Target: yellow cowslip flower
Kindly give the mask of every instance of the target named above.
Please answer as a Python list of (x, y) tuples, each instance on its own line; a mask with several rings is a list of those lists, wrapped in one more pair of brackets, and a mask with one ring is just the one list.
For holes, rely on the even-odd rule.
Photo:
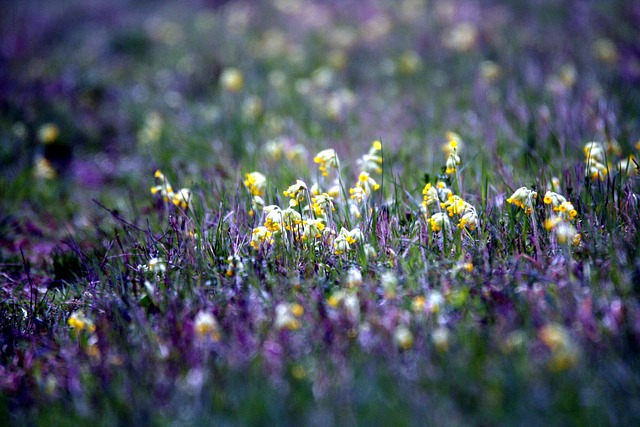
[(265, 176), (261, 172), (254, 171), (245, 175), (245, 179), (243, 183), (252, 196), (259, 196), (263, 197), (266, 187), (267, 181)]
[(414, 341), (413, 335), (409, 329), (406, 325), (400, 324), (394, 331), (393, 339), (395, 344), (402, 350), (408, 350), (413, 347)]
[(425, 309), (426, 304), (426, 300), (425, 296), (421, 295), (417, 296), (412, 299), (412, 311), (416, 313), (420, 313), (424, 311)]
[(268, 205), (270, 206), (265, 206), (263, 210), (267, 214), (264, 225), (272, 234), (281, 230), (283, 221), (282, 216), (282, 211), (278, 206), (274, 205)]
[(554, 217), (547, 218), (544, 222), (544, 226), (547, 231), (551, 231), (552, 230), (561, 222), (562, 222), (562, 218), (558, 216), (552, 216)]
[(328, 168), (339, 169), (339, 161), (336, 153), (334, 149), (327, 149), (319, 152), (314, 158), (315, 163), (319, 164), (319, 170), (323, 176), (328, 176)]
[(555, 227), (555, 232), (557, 240), (561, 244), (572, 243), (577, 231), (575, 229), (570, 223), (565, 222), (561, 222), (560, 224)]
[(537, 192), (530, 190), (526, 187), (521, 187), (517, 189), (511, 197), (507, 199), (507, 203), (512, 204), (524, 210), (527, 215), (531, 214), (533, 207), (534, 200), (537, 196)]
[(333, 292), (331, 296), (327, 299), (327, 305), (328, 305), (333, 308), (336, 308), (344, 298), (346, 296), (346, 292), (343, 290), (338, 290), (334, 292)]
[(35, 159), (35, 164), (34, 168), (33, 173), (36, 178), (50, 180), (54, 179), (57, 175), (57, 173), (51, 162), (43, 156), (37, 156)]
[(625, 173), (630, 176), (633, 175), (640, 175), (640, 165), (633, 155), (631, 155), (626, 159), (621, 160), (615, 168), (621, 173)]
[(198, 338), (203, 339), (210, 339), (214, 342), (220, 341), (221, 336), (220, 327), (217, 321), (214, 316), (210, 313), (205, 311), (199, 311), (196, 315), (194, 319), (194, 330)]
[(222, 87), (226, 90), (230, 92), (237, 92), (243, 89), (244, 83), (244, 78), (242, 72), (236, 68), (226, 68), (222, 73), (220, 77), (220, 83)]
[(322, 219), (307, 219), (303, 221), (304, 226), (302, 240), (310, 239), (315, 239), (321, 237), (325, 229), (325, 225)]
[(592, 159), (588, 159), (586, 164), (587, 168), (587, 175), (590, 176), (594, 180), (599, 179), (604, 180), (608, 174), (609, 170), (608, 171), (608, 166), (603, 163), (597, 161)]
[(473, 209), (467, 210), (461, 217), (458, 224), (458, 228), (466, 228), (472, 231), (475, 230), (478, 224), (478, 216), (474, 207)]
[(427, 312), (434, 314), (438, 314), (441, 310), (445, 303), (445, 300), (442, 294), (438, 291), (434, 291), (436, 290), (430, 292), (425, 305)]
[(593, 141), (586, 144), (583, 149), (585, 156), (588, 160), (592, 160), (599, 163), (604, 164), (606, 163), (606, 153), (603, 144), (599, 142)]
[(599, 38), (592, 44), (592, 49), (596, 57), (601, 61), (605, 63), (612, 64), (616, 63), (620, 57), (617, 46), (615, 44), (611, 39), (605, 38)]
[(299, 229), (299, 227), (302, 223), (302, 217), (298, 211), (290, 207), (286, 209), (281, 212), (282, 222), (286, 230), (290, 231), (294, 231)]
[(449, 332), (446, 327), (441, 326), (434, 330), (431, 337), (432, 341), (436, 348), (440, 352), (444, 352), (448, 350), (449, 346)]
[(366, 172), (374, 172), (379, 174), (382, 173), (382, 167), (381, 167), (383, 160), (380, 152), (382, 149), (382, 143), (378, 140), (374, 140), (368, 153), (364, 155), (358, 162), (361, 169)]
[(158, 183), (158, 184), (150, 188), (151, 194), (160, 194), (165, 202), (166, 202), (173, 198), (173, 190), (171, 185), (164, 175), (160, 170), (155, 170), (154, 177)]
[(422, 61), (418, 53), (412, 50), (402, 53), (398, 59), (397, 64), (397, 68), (400, 73), (405, 75), (409, 75), (414, 74), (420, 70), (422, 66)]
[(446, 168), (445, 173), (448, 174), (452, 174), (457, 170), (457, 166), (459, 165), (461, 161), (459, 156), (455, 153), (451, 153), (448, 158), (446, 162)]
[(572, 204), (568, 201), (561, 195), (551, 191), (546, 191), (544, 198), (544, 203), (551, 205), (554, 212), (559, 213), (561, 219), (566, 220), (572, 220), (576, 218), (577, 212)]
[(266, 226), (260, 226), (255, 228), (252, 232), (252, 236), (250, 246), (255, 249), (258, 250), (261, 244), (265, 241), (271, 243), (272, 234)]
[(351, 198), (356, 200), (360, 202), (365, 198), (370, 196), (372, 192), (378, 190), (380, 186), (367, 172), (363, 171), (359, 173), (358, 181), (354, 187), (350, 189)]
[(490, 83), (498, 80), (502, 75), (502, 70), (500, 66), (496, 63), (490, 60), (486, 60), (481, 62), (479, 66), (480, 74), (484, 80)]
[(227, 259), (227, 269), (225, 274), (229, 277), (231, 277), (235, 274), (242, 274), (244, 271), (244, 265), (240, 256), (234, 255), (230, 255)]
[(174, 205), (183, 209), (187, 209), (191, 205), (192, 195), (190, 189), (186, 188), (182, 188), (177, 192), (172, 194), (171, 200)]
[(549, 204), (552, 205), (554, 211), (558, 211), (559, 207), (562, 203), (566, 202), (566, 198), (559, 194), (551, 191), (546, 191), (545, 195), (543, 200), (545, 204)]
[(274, 163), (282, 159), (284, 151), (284, 141), (281, 137), (280, 139), (271, 140), (265, 143), (265, 144), (262, 148), (262, 152), (267, 159)]
[(460, 52), (469, 52), (475, 48), (479, 35), (478, 28), (473, 24), (469, 22), (459, 22), (448, 30), (443, 37), (443, 42), (444, 46), (452, 50)]
[(358, 182), (357, 186), (359, 186), (364, 189), (366, 194), (368, 195), (372, 192), (379, 189), (380, 187), (373, 178), (370, 177), (369, 173), (363, 171), (359, 173)]
[(431, 183), (427, 183), (422, 191), (423, 197), (423, 205), (425, 209), (429, 206), (435, 203), (439, 203), (439, 196), (438, 191)]
[(91, 333), (95, 332), (96, 327), (92, 320), (86, 316), (83, 311), (74, 311), (69, 318), (67, 322), (70, 327), (79, 332), (79, 331), (86, 330)]
[(349, 193), (350, 191), (350, 198), (355, 200), (359, 203), (363, 202), (362, 201), (366, 196), (365, 190), (362, 188), (357, 186), (353, 188), (350, 188)]
[(339, 255), (348, 252), (353, 244), (363, 241), (363, 236), (361, 231), (357, 228), (350, 231), (342, 227), (338, 235), (335, 239), (334, 244), (334, 254)]
[(56, 124), (50, 123), (46, 123), (39, 128), (37, 133), (39, 141), (43, 144), (50, 144), (54, 142), (58, 139), (60, 133), (60, 129)]
[(541, 328), (538, 333), (539, 339), (548, 347), (551, 352), (551, 357), (548, 364), (549, 368), (554, 371), (562, 371), (571, 368), (577, 363), (579, 355), (579, 350), (576, 344), (571, 337), (568, 331), (561, 325), (552, 323)]
[(276, 306), (275, 313), (275, 319), (274, 326), (279, 330), (285, 329), (292, 330), (299, 329), (301, 325), (298, 318), (302, 316), (304, 312), (303, 307), (299, 304), (295, 303), (291, 304), (284, 303), (280, 303)]
[(349, 288), (357, 287), (362, 285), (363, 279), (361, 271), (356, 267), (351, 267), (348, 271), (345, 281), (345, 285)]
[(315, 196), (311, 198), (312, 204), (312, 208), (314, 212), (317, 216), (325, 216), (328, 211), (334, 211), (335, 209), (333, 203), (333, 198), (327, 193), (323, 193)]
[(298, 179), (295, 184), (288, 187), (288, 189), (283, 192), (284, 196), (290, 198), (290, 202), (289, 203), (291, 207), (295, 207), (301, 202), (305, 200), (305, 191), (307, 191), (307, 186), (305, 182)]
[(432, 215), (428, 220), (431, 230), (435, 232), (439, 232), (443, 229), (448, 230), (450, 226), (449, 219), (447, 215), (441, 212), (439, 212)]
[(250, 211), (248, 212), (250, 216), (254, 216), (257, 212), (263, 209), (265, 205), (265, 203), (264, 199), (260, 196), (253, 196), (252, 199), (251, 207), (252, 207)]

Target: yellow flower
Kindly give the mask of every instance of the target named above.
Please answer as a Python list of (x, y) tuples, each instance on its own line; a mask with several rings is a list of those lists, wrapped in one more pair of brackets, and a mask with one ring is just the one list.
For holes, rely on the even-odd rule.
[(51, 123), (47, 123), (43, 125), (38, 129), (38, 137), (39, 141), (43, 144), (50, 144), (54, 142), (58, 139), (60, 132), (60, 128), (55, 124)]
[(413, 345), (414, 341), (413, 335), (409, 329), (406, 325), (401, 324), (395, 329), (393, 337), (395, 344), (402, 350), (406, 350), (410, 349)]
[(303, 307), (299, 304), (295, 303), (293, 304), (281, 303), (276, 306), (275, 313), (275, 319), (274, 326), (279, 330), (283, 329), (294, 330), (299, 329), (301, 325), (298, 319), (304, 312)]
[(379, 174), (383, 171), (381, 167), (383, 160), (380, 152), (382, 149), (382, 143), (378, 140), (374, 140), (368, 153), (364, 155), (358, 162), (361, 169), (366, 172), (374, 172)]
[(302, 217), (298, 211), (290, 207), (282, 211), (281, 215), (282, 217), (282, 221), (286, 230), (291, 231), (297, 230), (302, 223)]
[(87, 317), (82, 311), (76, 311), (72, 313), (67, 322), (70, 327), (77, 331), (87, 330), (88, 332), (93, 333), (96, 329), (95, 325), (92, 320)]
[(332, 168), (337, 169), (339, 166), (339, 162), (335, 150), (331, 149), (327, 149), (319, 152), (314, 158), (315, 163), (319, 164), (319, 169), (323, 176), (328, 176), (328, 168)]
[(533, 207), (533, 203), (538, 194), (534, 191), (530, 190), (526, 187), (521, 187), (517, 189), (511, 197), (507, 199), (507, 203), (512, 204), (524, 210), (527, 215), (531, 214)]
[(243, 89), (244, 83), (244, 78), (240, 70), (233, 68), (226, 68), (222, 73), (220, 77), (220, 83), (223, 88), (228, 91), (233, 92), (237, 92)]
[(251, 247), (257, 250), (264, 241), (271, 243), (271, 238), (272, 234), (266, 226), (260, 226), (255, 228), (252, 232), (252, 236), (250, 244)]
[(576, 343), (574, 342), (569, 333), (564, 327), (558, 324), (549, 324), (541, 328), (538, 334), (541, 341), (548, 347), (551, 352), (551, 357), (548, 365), (550, 370), (557, 371), (562, 371), (571, 368), (577, 363), (579, 355), (579, 350)]
[(214, 316), (210, 313), (205, 311), (199, 311), (195, 317), (194, 322), (194, 329), (198, 338), (202, 339), (206, 339), (208, 338), (215, 342), (219, 341), (221, 337), (220, 328), (218, 323)]
[(290, 198), (290, 206), (293, 207), (297, 206), (301, 201), (304, 201), (304, 193), (307, 189), (306, 183), (301, 180), (297, 180), (296, 183), (288, 187), (288, 189), (283, 192), (284, 196)]
[(281, 230), (283, 221), (281, 209), (275, 205), (269, 205), (264, 208), (264, 212), (267, 214), (264, 225), (272, 234)]
[(53, 166), (51, 162), (43, 156), (37, 156), (35, 160), (35, 165), (33, 173), (36, 178), (44, 179), (49, 180), (54, 179), (57, 175), (57, 173)]
[(334, 242), (334, 252), (336, 255), (340, 255), (349, 251), (352, 245), (363, 240), (363, 236), (361, 232), (358, 228), (349, 231), (343, 227), (340, 231)]
[(180, 208), (187, 209), (191, 204), (192, 195), (190, 189), (186, 188), (182, 188), (177, 192), (172, 195), (171, 199), (174, 204)]
[(443, 229), (449, 229), (450, 223), (447, 215), (441, 212), (439, 212), (432, 215), (428, 220), (431, 230), (435, 232), (439, 232)]
[(432, 336), (432, 341), (439, 352), (443, 352), (448, 350), (449, 346), (449, 333), (445, 326), (441, 326), (433, 331)]
[(166, 202), (173, 198), (173, 190), (171, 185), (164, 175), (160, 170), (155, 170), (154, 177), (158, 183), (157, 185), (153, 186), (150, 190), (152, 194), (160, 194), (165, 202)]
[(320, 238), (325, 228), (325, 226), (322, 219), (307, 219), (303, 221), (304, 227), (302, 239), (313, 239)]
[(322, 194), (312, 197), (311, 202), (312, 200), (312, 206), (314, 213), (318, 216), (325, 216), (328, 211), (334, 211), (335, 209), (333, 203), (333, 198), (327, 193), (322, 193)]
[(245, 176), (244, 184), (245, 186), (252, 196), (264, 196), (264, 194), (267, 182), (266, 177), (259, 172), (255, 171), (254, 172), (248, 173)]
[(381, 187), (374, 179), (370, 177), (369, 173), (363, 171), (359, 173), (358, 181), (354, 188), (350, 189), (351, 198), (356, 200), (360, 202), (365, 198), (370, 196), (372, 192), (377, 190)]

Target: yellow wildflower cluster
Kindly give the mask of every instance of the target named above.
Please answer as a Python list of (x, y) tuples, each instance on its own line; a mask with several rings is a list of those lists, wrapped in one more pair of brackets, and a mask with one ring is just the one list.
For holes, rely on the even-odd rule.
[(71, 314), (68, 320), (67, 324), (77, 332), (85, 330), (91, 333), (95, 332), (96, 327), (92, 320), (85, 315), (82, 311), (76, 311)]
[(451, 193), (448, 197), (446, 201), (440, 204), (441, 208), (446, 209), (448, 216), (452, 218), (455, 214), (459, 217), (458, 227), (462, 228), (466, 228), (474, 231), (478, 224), (478, 216), (475, 207), (465, 201), (460, 197)]
[(315, 163), (319, 164), (319, 169), (323, 177), (324, 176), (328, 176), (328, 168), (337, 169), (339, 168), (339, 161), (336, 153), (334, 149), (327, 149), (319, 152), (314, 158)]
[(364, 236), (359, 228), (355, 228), (350, 231), (343, 227), (340, 231), (334, 242), (334, 253), (337, 255), (341, 255), (350, 251), (352, 245), (353, 245), (364, 240)]
[(604, 180), (608, 174), (609, 170), (606, 160), (606, 153), (603, 144), (599, 142), (589, 142), (584, 147), (584, 152), (586, 159), (587, 174), (593, 179), (597, 179)]
[(258, 196), (263, 197), (264, 195), (267, 183), (266, 177), (260, 172), (254, 171), (245, 175), (244, 185), (252, 196)]
[(538, 334), (541, 341), (548, 347), (551, 352), (551, 357), (548, 364), (549, 369), (556, 371), (562, 371), (571, 368), (577, 363), (579, 354), (578, 346), (573, 340), (566, 329), (562, 326), (558, 324), (548, 324), (541, 328)]
[(553, 191), (547, 191), (544, 197), (544, 203), (552, 207), (552, 213), (544, 222), (545, 229), (548, 231), (554, 230), (557, 239), (559, 243), (563, 244), (570, 241), (575, 243), (579, 243), (580, 235), (576, 234), (576, 230), (571, 223), (577, 216), (577, 212), (571, 202), (567, 201), (565, 197)]
[(253, 229), (252, 234), (250, 245), (253, 249), (258, 250), (261, 244), (264, 242), (273, 243), (272, 236), (272, 232), (265, 226), (260, 226)]
[(444, 148), (444, 149), (448, 156), (446, 163), (446, 168), (445, 173), (449, 175), (455, 173), (457, 169), (461, 162), (461, 160), (458, 154), (459, 145), (461, 141), (460, 135), (450, 131), (446, 133), (447, 143)]
[(538, 193), (525, 187), (521, 187), (516, 190), (512, 196), (507, 199), (507, 203), (512, 204), (524, 210), (527, 215), (530, 215), (532, 212), (534, 203)]
[(362, 169), (358, 177), (358, 180), (353, 188), (350, 188), (350, 197), (360, 203), (371, 195), (373, 191), (379, 190), (380, 186), (370, 174), (370, 172), (380, 174), (382, 171), (382, 158), (381, 154), (382, 149), (382, 145), (379, 140), (375, 140), (372, 144), (372, 146), (367, 154), (366, 154), (360, 159), (359, 163)]
[(210, 313), (206, 311), (199, 311), (196, 315), (194, 319), (194, 329), (198, 338), (203, 339), (209, 339), (214, 342), (220, 341), (221, 336), (220, 327), (217, 321), (214, 316)]
[(174, 205), (184, 209), (186, 209), (191, 205), (192, 195), (190, 189), (186, 188), (183, 188), (174, 193), (172, 186), (164, 175), (160, 170), (157, 170), (154, 175), (157, 185), (151, 187), (151, 194), (160, 194), (165, 202), (171, 201)]
[(299, 319), (304, 313), (304, 308), (298, 303), (281, 303), (276, 306), (275, 313), (275, 320), (274, 325), (276, 329), (280, 330), (284, 329), (291, 330), (299, 329), (301, 325)]
[(305, 200), (305, 196), (307, 191), (307, 184), (303, 181), (298, 179), (295, 184), (291, 185), (288, 189), (283, 192), (284, 196), (290, 198), (289, 204), (291, 208), (292, 207), (298, 206), (299, 203)]
[(243, 75), (241, 71), (235, 68), (226, 68), (222, 73), (220, 77), (220, 83), (222, 88), (230, 92), (238, 92), (242, 90), (244, 86), (244, 79)]
[(378, 140), (374, 140), (368, 153), (362, 156), (358, 163), (362, 171), (373, 173), (382, 174), (382, 165), (383, 161), (381, 153), (382, 149), (382, 143)]

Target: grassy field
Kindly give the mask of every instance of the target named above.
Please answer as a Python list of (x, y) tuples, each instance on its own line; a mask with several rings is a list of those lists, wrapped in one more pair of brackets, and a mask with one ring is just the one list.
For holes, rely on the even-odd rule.
[(637, 425), (640, 421), (640, 32), (640, 5), (637, 1), (472, 0), (393, 0), (145, 1), (9, 0), (0, 18), (0, 424), (5, 425), (461, 425)]

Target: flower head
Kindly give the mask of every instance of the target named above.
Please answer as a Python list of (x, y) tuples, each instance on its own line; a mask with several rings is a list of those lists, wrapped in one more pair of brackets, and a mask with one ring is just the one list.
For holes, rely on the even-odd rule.
[(534, 200), (537, 196), (537, 192), (531, 190), (526, 187), (519, 187), (514, 193), (511, 197), (507, 199), (507, 203), (512, 204), (524, 210), (527, 215), (531, 214), (533, 207)]
[(206, 311), (199, 311), (196, 315), (194, 319), (194, 329), (198, 338), (203, 339), (209, 338), (215, 342), (219, 341), (221, 336), (219, 324), (215, 318), (212, 314)]
[(255, 171), (245, 175), (245, 179), (243, 183), (252, 196), (263, 196), (266, 188), (267, 181), (265, 176), (259, 172)]
[(226, 68), (222, 73), (220, 77), (220, 83), (222, 87), (226, 90), (230, 92), (237, 92), (243, 89), (244, 83), (244, 78), (241, 71), (235, 68)]
[(319, 152), (314, 158), (315, 163), (319, 164), (319, 170), (323, 176), (328, 176), (328, 168), (332, 168), (336, 169), (339, 167), (339, 163), (337, 155), (334, 149), (327, 149)]

